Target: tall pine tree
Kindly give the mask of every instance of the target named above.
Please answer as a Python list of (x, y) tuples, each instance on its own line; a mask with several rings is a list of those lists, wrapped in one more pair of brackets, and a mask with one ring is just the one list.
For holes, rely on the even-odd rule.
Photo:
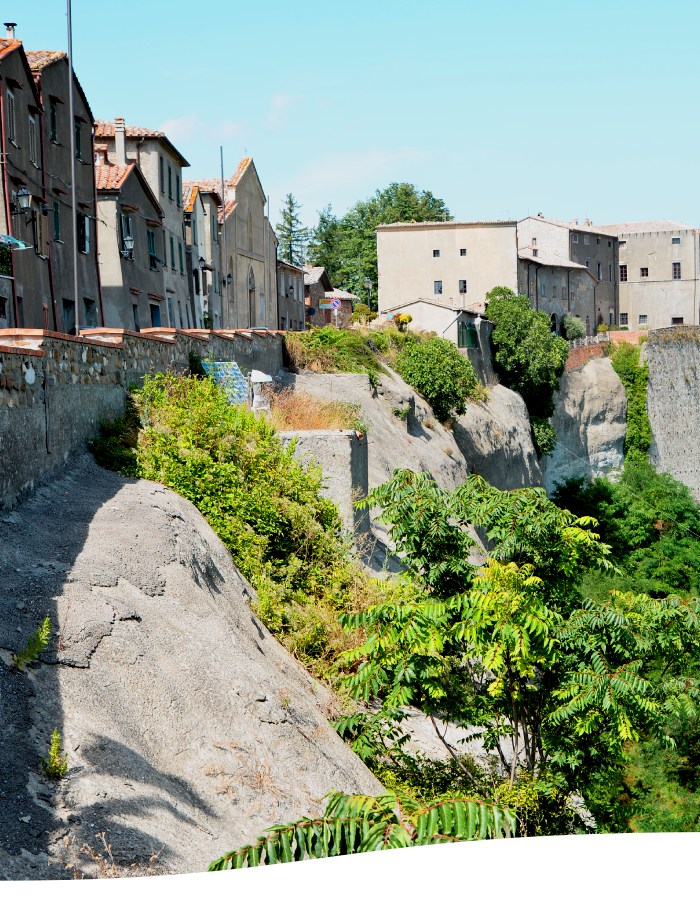
[(305, 260), (310, 234), (310, 230), (302, 225), (299, 215), (300, 205), (291, 193), (289, 193), (280, 212), (282, 221), (275, 227), (279, 243), (278, 253), (279, 257), (294, 265), (302, 265)]

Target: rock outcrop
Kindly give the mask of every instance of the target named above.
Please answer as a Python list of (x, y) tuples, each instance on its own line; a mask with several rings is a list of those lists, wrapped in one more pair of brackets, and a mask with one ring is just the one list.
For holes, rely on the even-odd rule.
[(470, 402), (465, 413), (456, 420), (453, 430), (455, 439), (467, 463), (469, 471), (480, 475), (497, 488), (503, 490), (542, 485), (542, 475), (532, 440), (530, 422), (526, 406), (520, 395), (502, 386), (498, 385), (488, 389), (488, 400), (484, 402)]
[(557, 437), (557, 443), (553, 453), (544, 459), (544, 486), (550, 494), (558, 483), (572, 477), (594, 478), (622, 466), (627, 406), (624, 387), (608, 358), (593, 358), (581, 368), (565, 373), (560, 380), (560, 389), (555, 395), (555, 410), (551, 420)]
[[(190, 503), (156, 483), (125, 480), (98, 467), (86, 456), (64, 477), (37, 492), (0, 522), (0, 649), (0, 879), (71, 877), (64, 866), (71, 852), (84, 864), (90, 863), (77, 849), (84, 843), (100, 850), (99, 833), (105, 832), (121, 872), (201, 872), (214, 857), (255, 837), (266, 826), (323, 810), (322, 796), (332, 789), (376, 793), (382, 787), (328, 724), (334, 701), (267, 632), (250, 610), (251, 589), (210, 527)], [(21, 674), (11, 668), (11, 655), (49, 614), (55, 634), (40, 664)], [(40, 765), (54, 727), (61, 731), (70, 766), (67, 777), (56, 783), (42, 777)]]

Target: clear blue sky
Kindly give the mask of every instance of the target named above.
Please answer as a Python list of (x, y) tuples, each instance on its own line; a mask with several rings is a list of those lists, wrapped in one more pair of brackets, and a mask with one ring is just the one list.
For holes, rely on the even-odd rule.
[[(337, 213), (392, 181), (409, 181), (443, 198), (457, 219), (519, 217), (539, 211), (556, 218), (589, 217), (598, 223), (665, 217), (700, 226), (698, 161), (700, 74), (700, 4), (691, 0), (583, 0), (574, 4), (565, 0), (481, 0), (383, 0), (267, 2), (124, 0), (114, 3), (73, 0), (75, 68), (98, 119), (123, 115), (129, 124), (163, 128), (192, 164), (186, 178), (219, 174), (219, 144), (224, 146), (226, 168), (231, 172), (244, 152), (251, 154), (270, 199), (273, 224), (285, 193), (292, 192), (303, 205), (302, 217), (312, 225), (319, 209), (330, 202)], [(19, 22), (17, 33), (28, 49), (65, 48), (66, 36), (64, 0), (37, 0), (31, 5), (5, 2), (4, 15)]]

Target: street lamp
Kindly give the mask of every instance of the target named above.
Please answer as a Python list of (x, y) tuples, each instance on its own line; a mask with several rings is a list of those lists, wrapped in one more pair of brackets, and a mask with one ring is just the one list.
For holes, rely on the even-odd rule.
[(25, 186), (23, 187), (17, 192), (16, 197), (17, 203), (21, 211), (26, 213), (31, 207), (32, 196)]
[(232, 275), (230, 272), (226, 277), (226, 283), (229, 288), (232, 282)]
[(204, 269), (206, 264), (206, 259), (202, 256), (200, 256), (198, 261), (199, 267), (200, 269)]
[(134, 240), (133, 236), (129, 235), (125, 235), (123, 238), (123, 255), (128, 258), (131, 258), (133, 252), (134, 244)]

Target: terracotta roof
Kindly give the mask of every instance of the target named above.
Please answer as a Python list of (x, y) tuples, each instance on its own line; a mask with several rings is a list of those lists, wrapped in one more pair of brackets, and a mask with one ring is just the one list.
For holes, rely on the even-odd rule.
[(34, 72), (38, 72), (55, 62), (60, 60), (66, 58), (67, 54), (63, 51), (55, 50), (38, 50), (36, 51), (25, 51), (30, 68)]
[[(234, 200), (227, 200), (226, 205), (225, 213), (226, 219), (237, 206), (237, 202)], [(219, 223), (223, 223), (224, 215), (224, 211), (220, 206), (218, 217)]]
[(217, 188), (215, 179), (201, 179), (199, 180), (183, 180), (183, 197), (188, 190), (197, 189), (202, 193), (208, 193), (213, 195), (217, 205), (221, 205), (220, 189), (221, 185), (219, 180)]
[(96, 187), (98, 191), (116, 191), (120, 190), (124, 182), (135, 166), (134, 162), (127, 166), (109, 165), (95, 166), (95, 173)]
[(193, 211), (194, 205), (199, 188), (197, 184), (192, 182), (183, 183), (182, 198), (183, 212), (190, 213)]
[[(167, 146), (180, 162), (183, 167), (188, 167), (189, 163), (171, 142), (163, 131), (151, 129), (143, 127), (126, 125), (125, 128), (127, 140), (150, 139), (159, 141), (163, 143)], [(115, 135), (115, 123), (101, 120), (96, 120), (94, 134), (95, 138), (103, 138), (114, 139)]]
[(692, 226), (668, 220), (649, 220), (638, 222), (628, 222), (616, 224), (596, 226), (600, 231), (612, 235), (634, 234), (656, 232), (685, 231), (691, 231), (696, 229)]
[(321, 280), (325, 272), (325, 268), (321, 266), (303, 266), (304, 276), (304, 283), (308, 285), (310, 284), (314, 284)]
[(361, 299), (358, 296), (346, 291), (339, 289), (333, 289), (333, 290), (325, 292), (325, 299), (330, 300), (335, 299), (353, 301)]
[(241, 160), (234, 174), (227, 184), (233, 187), (237, 186), (245, 172), (252, 162), (252, 157), (243, 157)]
[(552, 252), (539, 250), (534, 257), (532, 248), (521, 248), (518, 252), (519, 259), (534, 263), (538, 265), (555, 268), (586, 270), (587, 266), (575, 262), (567, 258), (559, 256)]
[(477, 302), (473, 303), (468, 306), (455, 305), (454, 303), (444, 302), (431, 298), (418, 298), (416, 299), (403, 302), (381, 310), (379, 315), (383, 315), (418, 304), (425, 304), (453, 312), (463, 312), (474, 316), (483, 315), (486, 305), (482, 302)]
[(0, 58), (21, 47), (22, 46), (22, 42), (18, 40), (0, 39)]
[(543, 222), (573, 231), (596, 234), (600, 235), (604, 233), (599, 226), (593, 225), (590, 220), (586, 220), (582, 223), (575, 219), (570, 221), (551, 219), (547, 218), (542, 215), (530, 215), (519, 221), (520, 224), (528, 219)]

